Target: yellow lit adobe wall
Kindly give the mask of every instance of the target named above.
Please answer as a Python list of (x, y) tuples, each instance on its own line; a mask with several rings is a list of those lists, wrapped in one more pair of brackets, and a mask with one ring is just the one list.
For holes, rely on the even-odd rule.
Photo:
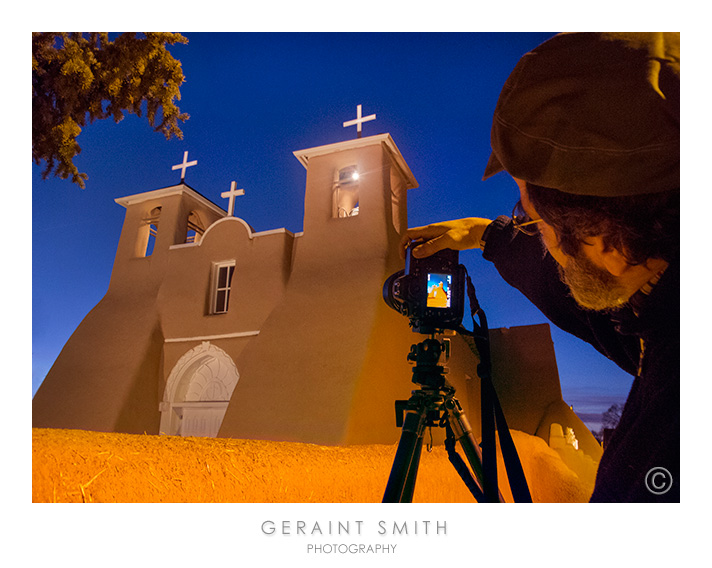
[[(33, 502), (381, 502), (397, 445), (321, 446), (312, 444), (212, 438), (197, 438), (88, 432), (79, 430), (33, 429)], [(591, 476), (584, 481), (540, 438), (513, 431), (513, 436), (535, 502), (586, 502), (592, 491)], [(473, 502), (472, 497), (448, 460), (445, 450), (440, 445), (431, 452), (423, 451), (414, 502)], [(500, 485), (505, 499), (511, 503), (511, 494), (503, 476), (503, 464), (499, 461)]]

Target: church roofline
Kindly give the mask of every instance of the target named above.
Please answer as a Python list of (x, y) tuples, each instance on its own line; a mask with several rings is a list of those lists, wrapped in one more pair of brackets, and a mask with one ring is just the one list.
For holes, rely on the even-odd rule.
[(159, 189), (133, 195), (117, 198), (113, 201), (124, 207), (154, 199), (159, 199), (174, 195), (179, 195), (185, 193), (189, 195), (202, 204), (216, 213), (222, 216), (226, 214), (226, 211), (218, 206), (185, 183), (180, 184)]
[(405, 177), (407, 182), (407, 189), (413, 189), (419, 186), (413, 174), (389, 133), (385, 133), (378, 135), (362, 138), (306, 149), (300, 150), (293, 152), (295, 156), (307, 170), (309, 160), (314, 157), (342, 151), (355, 149), (376, 144), (383, 144)]
[(169, 247), (170, 250), (176, 249), (196, 247), (201, 246), (209, 232), (216, 226), (223, 223), (238, 222), (242, 224), (248, 232), (248, 236), (251, 240), (257, 237), (262, 237), (277, 234), (285, 234), (290, 237), (294, 238), (303, 236), (303, 232), (293, 233), (285, 228), (280, 228), (261, 231), (254, 231), (253, 227), (240, 217), (231, 216), (227, 216), (213, 222), (205, 231), (202, 237), (194, 242), (175, 244)]

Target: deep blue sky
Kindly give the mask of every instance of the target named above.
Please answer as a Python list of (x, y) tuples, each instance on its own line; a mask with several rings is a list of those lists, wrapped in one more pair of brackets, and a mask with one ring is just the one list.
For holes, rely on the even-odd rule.
[[(181, 126), (185, 138), (168, 140), (151, 130), (146, 120), (128, 115), (122, 122), (100, 121), (86, 127), (78, 139), (83, 151), (75, 164), (90, 176), (84, 190), (64, 179), (41, 180), (41, 167), (32, 165), (33, 395), (76, 326), (106, 292), (125, 212), (113, 199), (176, 184), (181, 176), (170, 168), (181, 161), (185, 149), (199, 164), (187, 170), (186, 183), (225, 209), (227, 202), (219, 196), (234, 179), (246, 194), (236, 199), (235, 213), (259, 231), (284, 227), (294, 232), (302, 230), (305, 171), (292, 151), (355, 138), (355, 127), (343, 128), (342, 122), (355, 118), (357, 104), (363, 104), (363, 115), (376, 113), (377, 120), (363, 124), (363, 136), (390, 132), (420, 185), (409, 193), (409, 225), (414, 226), (465, 216), (493, 217), (510, 213), (519, 191), (505, 173), (482, 183), (481, 176), (488, 157), (491, 117), (503, 83), (521, 55), (554, 33), (386, 33), (279, 34), (235, 33), (185, 33), (190, 43), (171, 47), (186, 76), (179, 105), (191, 118)], [(582, 415), (604, 412), (611, 404), (625, 400), (632, 379), (591, 347), (552, 327), (564, 399)], [(547, 322), (543, 315), (516, 291), (505, 284), (477, 250), (462, 254), (492, 328)]]

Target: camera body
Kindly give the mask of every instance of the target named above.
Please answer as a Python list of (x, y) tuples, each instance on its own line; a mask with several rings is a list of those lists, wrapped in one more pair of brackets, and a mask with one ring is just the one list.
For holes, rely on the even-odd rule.
[(412, 246), (408, 246), (405, 269), (392, 274), (384, 283), (383, 294), (384, 301), (392, 308), (408, 317), (414, 332), (431, 334), (448, 329), (456, 329), (460, 327), (464, 311), (464, 300), (466, 268), (458, 262), (459, 252), (449, 249), (445, 249), (425, 258), (419, 259), (412, 257)]

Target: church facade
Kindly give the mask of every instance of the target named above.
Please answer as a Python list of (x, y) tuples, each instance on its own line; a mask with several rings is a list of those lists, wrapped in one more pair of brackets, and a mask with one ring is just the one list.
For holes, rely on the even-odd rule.
[[(73, 333), (33, 399), (33, 427), (73, 428), (97, 431), (298, 441), (322, 444), (395, 443), (400, 435), (395, 423), (394, 400), (408, 398), (413, 387), (406, 357), (411, 346), (424, 338), (411, 332), (407, 319), (389, 308), (382, 299), (383, 280), (404, 266), (397, 250), (401, 234), (407, 229), (407, 191), (418, 184), (389, 133), (293, 152), (307, 170), (303, 233), (294, 234), (284, 229), (255, 232), (246, 221), (232, 215), (236, 188), (222, 195), (231, 200), (226, 212), (184, 182), (187, 154), (183, 160), (181, 184), (115, 199), (126, 211), (108, 292)], [(493, 331), (494, 377), (510, 426), (547, 438), (552, 422), (591, 434), (562, 400), (551, 338), (546, 325)], [(459, 337), (453, 337), (448, 376), (477, 436), (479, 432), (479, 383), (476, 373), (478, 359)], [(512, 380), (520, 351), (527, 384)], [(507, 376), (497, 377), (498, 360)], [(526, 394), (536, 387), (536, 397)]]

